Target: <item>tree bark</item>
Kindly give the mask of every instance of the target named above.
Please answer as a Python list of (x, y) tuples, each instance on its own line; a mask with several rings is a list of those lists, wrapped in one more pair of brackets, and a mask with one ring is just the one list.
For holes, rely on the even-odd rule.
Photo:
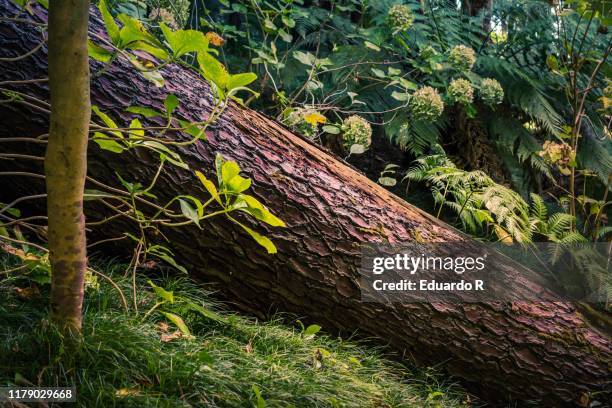
[[(383, 339), (406, 356), (423, 364), (441, 364), (480, 395), (493, 400), (511, 399), (539, 401), (542, 406), (571, 405), (591, 392), (600, 392), (598, 399), (605, 400), (610, 395), (612, 347), (608, 333), (594, 327), (570, 303), (558, 301), (536, 282), (525, 281), (526, 271), (509, 262), (500, 267), (499, 274), (508, 280), (525, 283), (517, 291), (540, 292), (543, 302), (437, 303), (366, 303), (361, 300), (359, 265), (362, 245), (370, 243), (404, 243), (418, 248), (421, 242), (449, 242), (466, 253), (475, 253), (482, 246), (440, 221), (401, 200), (339, 160), (257, 112), (232, 104), (203, 142), (181, 149), (191, 169), (211, 174), (215, 152), (238, 162), (246, 175), (253, 180), (253, 194), (284, 221), (288, 228), (266, 230), (278, 248), (277, 255), (269, 255), (256, 246), (241, 230), (222, 218), (213, 218), (200, 229), (193, 227), (163, 231), (170, 240), (178, 262), (187, 267), (194, 276), (217, 285), (219, 292), (245, 310), (262, 317), (274, 310), (303, 314), (329, 331), (367, 335)], [(130, 116), (123, 111), (130, 104), (160, 108), (167, 93), (179, 96), (178, 116), (194, 121), (207, 117), (212, 107), (208, 87), (194, 72), (177, 66), (166, 66), (162, 72), (166, 80), (165, 88), (154, 88), (127, 63), (119, 59), (109, 70), (92, 81), (92, 101), (120, 123), (127, 123)], [(140, 151), (118, 155), (92, 147), (89, 152), (89, 175), (114, 183), (116, 170), (126, 180), (148, 182), (156, 172), (156, 159)], [(0, 149), (36, 153), (36, 145), (1, 143), (2, 138), (43, 134), (48, 124), (48, 117), (22, 103), (0, 104)], [(198, 181), (188, 172), (168, 167), (161, 173), (156, 192), (162, 199), (180, 194), (206, 197)], [(31, 48), (37, 39), (31, 27), (6, 22), (0, 26), (3, 55), (18, 55)], [(46, 70), (46, 53), (43, 49), (26, 62), (0, 66), (0, 81), (44, 77)], [(4, 178), (0, 198), (2, 203), (19, 194), (33, 194), (35, 182)], [(13, 88), (42, 99), (48, 96), (44, 83), (26, 83)], [(94, 231), (97, 237), (115, 237), (127, 227), (119, 223)], [(0, 170), (37, 169), (33, 163), (0, 161)], [(8, 0), (0, 0), (2, 15), (15, 13)], [(90, 24), (100, 34), (100, 21), (94, 16)], [(100, 215), (92, 212), (89, 217), (95, 221)], [(44, 13), (37, 11), (38, 18), (44, 19)]]
[(91, 112), (89, 66), (87, 46), (89, 14), (89, 0), (65, 0), (49, 2), (49, 82), (51, 109), (49, 135), (45, 160), (48, 225), (48, 242), (52, 274), (50, 316), (62, 330), (80, 332), (82, 323), (82, 305), (84, 293), (84, 279), (87, 267), (85, 220), (83, 212), (83, 197), (87, 167), (87, 150)]

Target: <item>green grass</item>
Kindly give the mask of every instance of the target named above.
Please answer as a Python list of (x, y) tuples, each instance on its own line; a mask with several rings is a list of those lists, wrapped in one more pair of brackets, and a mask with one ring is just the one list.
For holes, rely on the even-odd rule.
[[(102, 279), (86, 290), (83, 335), (80, 351), (73, 353), (63, 352), (62, 342), (47, 320), (48, 287), (43, 286), (39, 294), (29, 295), (16, 289), (30, 287), (34, 284), (22, 275), (11, 273), (7, 277), (0, 274), (0, 386), (32, 383), (47, 386), (77, 384), (78, 405), (89, 407), (156, 407), (218, 406), (223, 407), (390, 407), (461, 406), (466, 397), (457, 387), (441, 380), (432, 370), (415, 371), (383, 357), (380, 350), (364, 343), (333, 338), (321, 332), (307, 336), (302, 329), (284, 325), (278, 320), (263, 322), (223, 310), (201, 286), (186, 278), (165, 278), (156, 280), (156, 284), (173, 293), (174, 303), (165, 304), (143, 317), (159, 299), (145, 279), (140, 280), (137, 298), (139, 314), (125, 312), (116, 289)], [(162, 342), (160, 324), (168, 323), (167, 335), (177, 329), (159, 310), (173, 313), (183, 318), (192, 335)], [(122, 289), (131, 305), (130, 278), (124, 278), (120, 266), (111, 264), (102, 268)], [(5, 260), (0, 266), (0, 271), (8, 268)], [(254, 386), (260, 390), (261, 398), (257, 398)]]

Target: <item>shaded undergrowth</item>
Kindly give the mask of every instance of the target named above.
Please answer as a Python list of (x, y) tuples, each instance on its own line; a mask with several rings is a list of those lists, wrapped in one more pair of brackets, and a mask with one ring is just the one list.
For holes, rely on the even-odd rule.
[[(186, 407), (190, 406), (223, 407), (390, 407), (459, 406), (465, 404), (466, 395), (430, 370), (413, 371), (382, 356), (380, 349), (361, 343), (333, 338), (318, 331), (316, 326), (305, 328), (286, 326), (278, 320), (262, 322), (227, 311), (213, 300), (210, 293), (188, 278), (160, 278), (155, 280), (157, 291), (144, 279), (138, 280), (137, 302), (139, 313), (126, 313), (117, 290), (103, 278), (89, 283), (86, 291), (83, 336), (78, 352), (67, 352), (59, 336), (47, 320), (48, 288), (35, 283), (26, 276), (12, 273), (0, 277), (0, 386), (36, 384), (54, 386), (77, 384), (78, 405), (89, 407), (133, 406)], [(129, 297), (131, 280), (123, 275), (121, 265), (107, 264), (101, 268), (125, 292), (128, 304), (133, 305), (133, 299)], [(180, 317), (179, 325), (172, 322), (171, 315)], [(181, 332), (178, 328), (183, 321), (186, 325)], [(0, 270), (9, 269), (5, 261)]]

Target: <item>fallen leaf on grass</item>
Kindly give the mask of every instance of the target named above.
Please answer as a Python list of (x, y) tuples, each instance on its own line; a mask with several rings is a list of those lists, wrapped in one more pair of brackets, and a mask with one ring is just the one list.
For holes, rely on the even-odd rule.
[(179, 330), (177, 330), (172, 333), (168, 334), (165, 333), (161, 335), (161, 341), (164, 342), (169, 342), (182, 337), (183, 333)]

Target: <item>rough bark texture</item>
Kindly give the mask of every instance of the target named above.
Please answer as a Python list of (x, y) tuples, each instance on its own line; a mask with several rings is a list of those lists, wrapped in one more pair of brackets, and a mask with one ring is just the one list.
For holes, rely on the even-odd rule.
[(65, 329), (80, 331), (82, 319), (82, 307), (84, 292), (84, 279), (87, 267), (85, 228), (85, 218), (83, 212), (83, 197), (87, 167), (87, 150), (91, 110), (90, 101), (90, 81), (87, 45), (89, 13), (89, 0), (65, 0), (60, 2), (51, 2), (49, 13), (49, 78), (51, 109), (49, 136), (45, 160), (47, 199), (49, 255), (52, 269), (51, 302), (51, 318)]
[[(425, 303), (387, 304), (363, 303), (360, 298), (358, 267), (362, 244), (376, 242), (407, 243), (452, 241), (467, 253), (475, 251), (480, 245), (434, 218), (409, 205), (328, 154), (270, 120), (246, 108), (232, 105), (203, 142), (181, 150), (190, 167), (210, 174), (215, 151), (237, 161), (253, 182), (255, 195), (286, 222), (289, 227), (267, 231), (278, 247), (278, 255), (268, 255), (254, 244), (243, 232), (222, 218), (211, 219), (202, 230), (195, 228), (165, 231), (172, 242), (178, 261), (206, 282), (216, 282), (221, 293), (246, 310), (263, 316), (273, 310), (299, 313), (331, 330), (348, 333), (355, 331), (383, 339), (409, 357), (426, 364), (444, 363), (444, 368), (473, 386), (481, 395), (493, 399), (537, 400), (544, 406), (571, 404), (590, 392), (604, 392), (597, 398), (605, 400), (610, 394), (612, 352), (609, 334), (595, 328), (570, 304), (561, 302), (465, 303), (439, 304)], [(123, 124), (128, 121), (124, 108), (133, 105), (160, 107), (167, 92), (176, 94), (181, 99), (180, 116), (190, 120), (202, 120), (211, 109), (208, 88), (194, 73), (172, 65), (162, 70), (167, 82), (163, 89), (154, 88), (123, 61), (117, 61), (109, 71), (92, 81), (92, 102)], [(111, 182), (115, 170), (128, 180), (150, 181), (156, 169), (153, 158), (141, 152), (118, 155), (91, 148), (89, 174)], [(44, 134), (49, 118), (21, 104), (0, 105), (0, 138)], [(161, 175), (157, 193), (165, 198), (184, 193), (207, 197), (191, 174), (170, 168)], [(4, 55), (17, 55), (32, 47), (37, 38), (29, 26), (0, 23), (0, 40)], [(46, 71), (46, 54), (43, 49), (26, 62), (0, 66), (0, 81), (42, 77)], [(554, 300), (536, 283), (525, 280), (528, 273), (508, 263), (498, 271), (501, 276), (518, 282), (517, 291), (541, 291), (541, 298)], [(32, 193), (34, 184), (4, 179), (0, 199), (4, 202), (17, 194)], [(40, 84), (23, 84), (17, 89), (46, 99), (48, 90)], [(96, 234), (109, 237), (116, 236), (122, 227), (115, 225), (114, 229), (98, 230)], [(0, 161), (3, 170), (35, 165)], [(5, 0), (0, 0), (2, 15), (15, 13)], [(0, 150), (15, 149), (15, 144), (0, 144)], [(100, 31), (99, 21), (93, 17), (92, 26)], [(23, 144), (20, 151), (36, 151)]]

